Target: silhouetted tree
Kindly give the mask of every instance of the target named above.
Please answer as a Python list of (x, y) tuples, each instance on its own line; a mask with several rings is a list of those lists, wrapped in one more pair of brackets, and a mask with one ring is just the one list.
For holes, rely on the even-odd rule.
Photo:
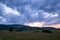
[(15, 29), (13, 27), (9, 27), (9, 31), (11, 32)]
[(1, 28), (0, 28), (1, 31), (3, 29)]
[(42, 32), (48, 33), (52, 33), (52, 31), (50, 30), (45, 30), (47, 29), (44, 30), (43, 28)]

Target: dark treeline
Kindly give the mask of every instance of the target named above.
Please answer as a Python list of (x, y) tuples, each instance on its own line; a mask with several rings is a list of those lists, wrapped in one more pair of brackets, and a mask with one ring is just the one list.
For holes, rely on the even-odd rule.
[[(11, 32), (14, 31), (18, 32), (23, 31), (27, 31), (31, 30), (36, 32), (40, 32), (38, 31), (40, 30), (42, 30), (42, 32), (51, 32), (51, 30), (56, 30), (56, 28), (50, 27), (40, 27), (42, 28), (36, 27), (32, 27), (24, 25), (16, 25), (18, 24), (12, 25), (6, 25), (0, 24), (0, 30), (7, 30)], [(37, 31), (35, 30), (39, 30)]]

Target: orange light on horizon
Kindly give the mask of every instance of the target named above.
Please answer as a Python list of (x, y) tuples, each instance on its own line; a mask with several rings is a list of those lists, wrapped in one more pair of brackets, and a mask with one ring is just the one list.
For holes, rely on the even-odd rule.
[[(54, 24), (54, 25), (52, 24), (52, 25), (44, 25), (44, 22), (31, 22), (31, 23), (25, 23), (24, 25), (31, 26), (31, 27), (54, 27), (54, 28), (60, 28), (60, 24)], [(43, 25), (44, 25), (44, 26)]]
[(24, 24), (32, 27), (43, 27), (41, 26), (45, 23), (43, 22), (33, 22), (29, 23), (26, 23)]
[(56, 25), (51, 25), (56, 28), (60, 28), (60, 24), (54, 24)]

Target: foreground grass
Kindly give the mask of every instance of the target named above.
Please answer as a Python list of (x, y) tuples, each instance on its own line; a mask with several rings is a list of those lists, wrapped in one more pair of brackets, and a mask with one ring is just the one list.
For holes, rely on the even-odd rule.
[(60, 31), (58, 30), (59, 31), (55, 31), (52, 33), (48, 33), (36, 32), (38, 33), (34, 32), (10, 32), (4, 31), (0, 31), (0, 40), (60, 40)]

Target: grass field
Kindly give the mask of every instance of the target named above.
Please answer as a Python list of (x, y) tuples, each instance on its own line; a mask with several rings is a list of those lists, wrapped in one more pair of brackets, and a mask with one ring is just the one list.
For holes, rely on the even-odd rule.
[(60, 31), (58, 30), (59, 31), (55, 30), (57, 31), (53, 31), (53, 33), (49, 33), (37, 32), (38, 33), (34, 32), (26, 32), (28, 31), (24, 32), (12, 32), (4, 31), (0, 31), (0, 40), (60, 40)]

